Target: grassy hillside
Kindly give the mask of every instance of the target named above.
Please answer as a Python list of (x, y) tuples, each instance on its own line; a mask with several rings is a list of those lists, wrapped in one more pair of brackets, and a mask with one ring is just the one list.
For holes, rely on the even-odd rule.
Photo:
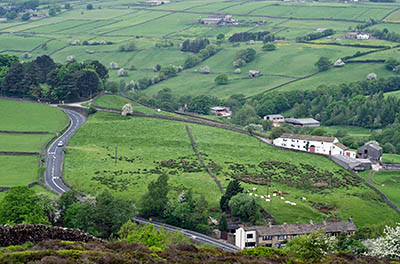
[[(169, 87), (176, 93), (189, 95), (208, 94), (220, 97), (226, 97), (234, 93), (242, 93), (249, 96), (263, 91), (267, 91), (295, 79), (317, 72), (314, 63), (322, 56), (326, 56), (333, 60), (372, 49), (340, 46), (318, 45), (308, 45), (296, 43), (295, 38), (314, 32), (319, 28), (332, 28), (337, 32), (332, 39), (324, 38), (316, 42), (336, 41), (342, 44), (375, 44), (395, 46), (395, 43), (374, 40), (354, 41), (335, 39), (344, 36), (346, 32), (369, 19), (392, 21), (398, 21), (399, 11), (387, 15), (396, 10), (397, 5), (365, 2), (361, 3), (327, 3), (321, 2), (287, 3), (275, 1), (260, 1), (252, 2), (241, 0), (237, 1), (207, 0), (200, 2), (196, 0), (178, 1), (160, 6), (145, 6), (139, 1), (116, 0), (93, 3), (94, 10), (86, 10), (86, 3), (76, 2), (71, 3), (72, 10), (63, 9), (56, 16), (39, 19), (33, 17), (28, 21), (17, 20), (0, 24), (0, 53), (14, 54), (22, 58), (24, 53), (29, 52), (33, 57), (45, 54), (50, 55), (58, 62), (65, 62), (67, 57), (73, 55), (79, 61), (94, 59), (98, 60), (108, 67), (112, 61), (126, 69), (134, 65), (137, 70), (130, 70), (127, 77), (119, 78), (116, 70), (110, 70), (110, 79), (118, 82), (123, 79), (126, 83), (145, 77), (152, 77), (158, 74), (152, 70), (155, 65), (182, 65), (189, 53), (180, 52), (179, 46), (185, 38), (207, 37), (214, 43), (218, 34), (224, 34), (226, 39), (236, 32), (250, 32), (269, 31), (286, 40), (277, 44), (278, 49), (273, 52), (262, 52), (260, 43), (250, 46), (243, 42), (239, 47), (234, 47), (226, 40), (220, 46), (222, 50), (193, 69), (185, 71), (176, 77), (149, 88), (146, 92), (151, 95), (163, 87)], [(371, 72), (376, 72), (379, 78), (394, 74), (383, 69), (383, 64), (357, 64), (331, 70), (311, 77), (305, 80), (282, 86), (281, 90), (304, 89), (313, 89), (322, 84), (362, 80)], [(237, 50), (249, 47), (255, 48), (258, 54), (255, 60), (242, 68), (242, 73), (238, 75), (233, 74), (232, 60)], [(233, 26), (210, 26), (199, 24), (198, 19), (207, 17), (213, 13), (231, 14), (240, 24)], [(392, 56), (397, 57), (396, 48), (359, 57), (359, 59), (386, 59)], [(69, 40), (109, 41), (111, 45), (70, 45)], [(228, 73), (230, 81), (226, 86), (215, 86), (214, 79), (219, 73)], [(137, 48), (131, 52), (118, 52), (118, 46), (134, 40)], [(253, 80), (247, 79), (247, 71), (255, 69), (261, 70), (263, 76)], [(395, 24), (380, 24), (373, 27), (382, 29), (386, 27), (391, 31), (400, 32), (400, 27)], [(174, 43), (174, 47), (164, 48), (156, 48), (155, 44), (166, 39)], [(196, 70), (205, 65), (210, 66), (212, 73), (208, 75), (200, 75)], [(43, 6), (39, 13), (48, 13), (47, 7)]]
[[(246, 190), (257, 186), (258, 201), (281, 222), (293, 223), (297, 221), (306, 222), (310, 219), (320, 220), (325, 217), (333, 216), (343, 219), (353, 216), (359, 226), (376, 223), (376, 216), (382, 216), (381, 221), (399, 218), (394, 211), (381, 201), (374, 192), (356, 181), (351, 175), (324, 157), (276, 149), (261, 143), (255, 138), (221, 129), (198, 125), (188, 124), (202, 156), (215, 173), (224, 187), (236, 176), (249, 183), (242, 183)], [(66, 180), (73, 188), (94, 195), (107, 187), (120, 196), (133, 198), (137, 200), (145, 193), (147, 184), (158, 177), (163, 172), (168, 173), (175, 194), (186, 188), (192, 188), (196, 195), (204, 195), (211, 208), (219, 209), (219, 201), (221, 194), (213, 180), (200, 165), (191, 147), (184, 123), (172, 121), (134, 117), (126, 118), (117, 115), (98, 112), (88, 120), (72, 139), (67, 149), (65, 168)], [(267, 194), (266, 178), (261, 175), (272, 175), (272, 185), (269, 191), (280, 190), (289, 193), (284, 196), (286, 201), (273, 196), (270, 203), (259, 197)], [(325, 188), (316, 188), (315, 183), (323, 184)], [(295, 202), (296, 206), (285, 203), (287, 201)], [(115, 150), (117, 146), (117, 162), (115, 163)], [(306, 197), (306, 201), (301, 200), (300, 197)]]
[(378, 172), (370, 171), (360, 173), (360, 175), (372, 184), (386, 195), (387, 195), (389, 199), (393, 202), (400, 208), (400, 196), (399, 192), (400, 182), (400, 171), (382, 171)]

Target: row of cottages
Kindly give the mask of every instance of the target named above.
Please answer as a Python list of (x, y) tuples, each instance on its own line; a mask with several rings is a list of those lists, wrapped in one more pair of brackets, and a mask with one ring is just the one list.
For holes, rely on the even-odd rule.
[(287, 244), (286, 243), (296, 236), (310, 234), (311, 232), (320, 231), (324, 232), (328, 236), (339, 236), (342, 232), (349, 236), (354, 234), (356, 230), (356, 227), (351, 218), (347, 221), (335, 222), (328, 222), (324, 221), (320, 223), (313, 223), (311, 220), (309, 224), (289, 224), (277, 225), (259, 226), (241, 227), (236, 230), (235, 235), (235, 244), (239, 249), (250, 248), (254, 248), (260, 246), (264, 246), (276, 248), (283, 247)]
[(366, 40), (370, 39), (371, 35), (370, 34), (354, 32), (348, 32), (345, 37), (345, 39), (353, 39), (362, 40)]
[(341, 155), (350, 157), (355, 158), (355, 153), (349, 150), (347, 147), (340, 143), (338, 139), (334, 137), (319, 136), (303, 135), (283, 133), (280, 137), (273, 140), (273, 144), (280, 147), (302, 151), (321, 154), (326, 155)]

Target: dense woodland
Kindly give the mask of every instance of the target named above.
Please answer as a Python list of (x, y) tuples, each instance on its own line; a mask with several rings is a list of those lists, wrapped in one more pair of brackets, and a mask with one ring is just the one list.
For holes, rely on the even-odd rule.
[(30, 62), (20, 62), (16, 56), (4, 55), (0, 55), (0, 94), (4, 96), (22, 97), (36, 99), (42, 99), (50, 101), (67, 100), (86, 98), (105, 88), (104, 84), (108, 76), (108, 71), (104, 65), (97, 61), (89, 61), (82, 63), (73, 61), (65, 64), (57, 64), (47, 55), (40, 56)]

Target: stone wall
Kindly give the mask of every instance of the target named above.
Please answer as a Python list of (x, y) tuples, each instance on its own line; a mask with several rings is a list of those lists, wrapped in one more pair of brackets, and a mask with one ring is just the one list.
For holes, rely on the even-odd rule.
[(74, 229), (58, 227), (42, 225), (17, 225), (13, 226), (3, 225), (0, 228), (0, 247), (6, 247), (12, 245), (20, 245), (25, 243), (29, 241), (35, 243), (46, 240), (54, 240), (77, 241), (87, 242), (92, 241), (103, 241), (100, 239), (92, 236), (77, 229)]

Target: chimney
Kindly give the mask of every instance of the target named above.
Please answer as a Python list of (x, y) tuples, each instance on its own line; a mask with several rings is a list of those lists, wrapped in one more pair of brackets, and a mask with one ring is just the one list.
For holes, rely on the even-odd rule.
[(310, 224), (313, 225), (313, 221), (311, 220), (310, 219)]
[(288, 224), (285, 222), (282, 224), (285, 226)]
[(323, 220), (323, 224), (325, 227), (327, 223), (326, 222), (325, 217)]
[(348, 222), (353, 223), (353, 218), (351, 216), (348, 220)]
[(273, 227), (272, 226), (271, 222), (268, 223), (269, 228)]
[(296, 225), (299, 225), (301, 223), (297, 222), (296, 221)]

